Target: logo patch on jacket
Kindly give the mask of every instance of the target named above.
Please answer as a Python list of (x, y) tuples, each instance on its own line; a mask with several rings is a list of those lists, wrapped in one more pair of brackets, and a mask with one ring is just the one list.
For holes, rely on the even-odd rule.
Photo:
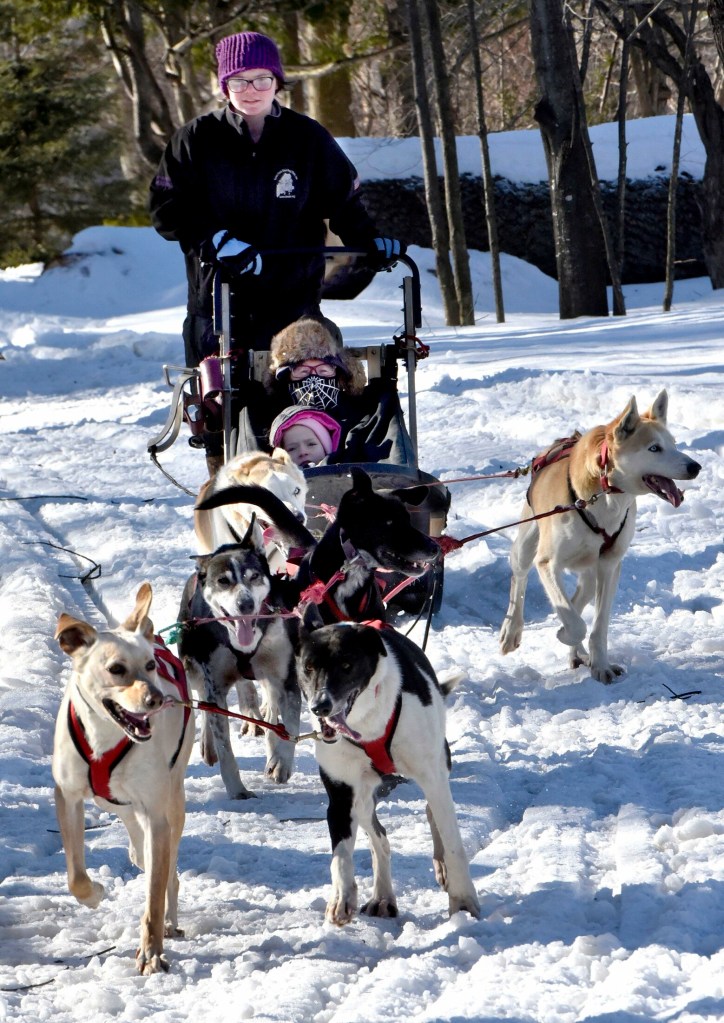
[(276, 189), (276, 197), (281, 199), (296, 198), (296, 189), (297, 175), (293, 170), (287, 169), (283, 169), (278, 172), (275, 177)]

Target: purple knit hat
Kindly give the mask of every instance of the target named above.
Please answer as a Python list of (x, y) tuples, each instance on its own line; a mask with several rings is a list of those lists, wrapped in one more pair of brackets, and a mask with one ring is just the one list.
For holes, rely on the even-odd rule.
[(280, 84), (284, 84), (284, 74), (278, 49), (272, 39), (260, 33), (251, 31), (239, 33), (223, 38), (216, 46), (216, 55), (218, 66), (218, 77), (222, 91), (227, 94), (227, 80), (250, 69), (262, 69), (270, 71), (278, 80)]

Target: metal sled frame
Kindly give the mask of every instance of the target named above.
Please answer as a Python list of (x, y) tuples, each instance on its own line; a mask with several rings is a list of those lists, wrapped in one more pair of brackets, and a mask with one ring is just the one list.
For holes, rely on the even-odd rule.
[[(396, 349), (407, 366), (408, 408), (407, 424), (414, 451), (414, 468), (417, 468), (417, 425), (415, 375), (418, 354), (416, 346), (416, 331), (422, 324), (419, 269), (411, 258), (404, 254), (397, 259), (409, 272), (404, 276), (401, 286), (403, 294), (403, 333), (395, 339)], [(219, 355), (223, 372), (222, 411), (224, 462), (229, 461), (237, 452), (237, 430), (232, 418), (231, 358), (232, 354), (231, 319), (231, 283), (221, 271), (217, 271), (214, 280), (214, 332), (219, 341)], [(170, 413), (160, 431), (148, 442), (147, 449), (152, 458), (172, 445), (178, 437), (184, 416), (185, 394), (194, 399), (199, 398), (199, 369), (195, 368), (163, 365), (165, 382), (173, 389)], [(365, 257), (365, 252), (343, 246), (294, 250), (296, 255), (331, 255), (342, 254)], [(379, 346), (356, 350), (361, 355)], [(262, 353), (252, 352), (248, 353), (251, 359)], [(275, 250), (264, 254), (280, 254)], [(179, 374), (172, 380), (171, 372)], [(370, 356), (365, 356), (371, 366)]]

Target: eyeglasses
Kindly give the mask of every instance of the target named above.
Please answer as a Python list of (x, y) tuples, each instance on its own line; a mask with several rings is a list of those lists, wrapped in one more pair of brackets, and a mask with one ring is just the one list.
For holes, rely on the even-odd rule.
[(244, 93), (251, 84), (256, 91), (265, 92), (272, 88), (274, 81), (274, 76), (261, 76), (254, 79), (249, 80), (242, 78), (234, 78), (228, 79), (226, 84), (231, 92), (238, 93)]
[(328, 379), (335, 377), (337, 371), (337, 367), (327, 362), (316, 362), (308, 361), (291, 366), (290, 375), (292, 380), (298, 381), (306, 379), (311, 375), (313, 375)]

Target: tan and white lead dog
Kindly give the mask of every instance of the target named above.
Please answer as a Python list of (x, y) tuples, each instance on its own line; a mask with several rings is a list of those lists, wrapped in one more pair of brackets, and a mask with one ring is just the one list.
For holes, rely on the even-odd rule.
[[(269, 490), (285, 504), (302, 524), (306, 521), (305, 505), (307, 482), (301, 469), (295, 465), (287, 452), (277, 447), (271, 454), (256, 451), (239, 454), (223, 465), (213, 479), (203, 485), (199, 493), (199, 501), (219, 491), (238, 485), (256, 485)], [(244, 504), (231, 504), (206, 510), (197, 509), (194, 513), (194, 522), (199, 554), (211, 554), (224, 544), (237, 543), (245, 536), (255, 513), (257, 517), (254, 529), (254, 541), (257, 546), (262, 545), (262, 528), (273, 524), (264, 521), (257, 507)], [(271, 541), (263, 541), (271, 572), (286, 570), (286, 553), (281, 544)]]
[(145, 582), (138, 591), (134, 610), (120, 627), (101, 632), (65, 613), (60, 615), (55, 636), (62, 650), (73, 659), (73, 672), (58, 713), (52, 764), (57, 815), (66, 856), (69, 889), (79, 902), (94, 909), (106, 894), (102, 884), (91, 880), (86, 870), (84, 842), (84, 799), (93, 797), (101, 809), (119, 814), (130, 836), (129, 854), (133, 863), (147, 873), (146, 906), (141, 921), (137, 966), (139, 973), (150, 974), (169, 969), (163, 953), (163, 937), (183, 934), (177, 927), (178, 880), (177, 855), (185, 817), (184, 777), (194, 739), (194, 724), (188, 707), (163, 706), (168, 699), (188, 699), (182, 665), (158, 640), (154, 644), (153, 627), (148, 617), (152, 596), (151, 586)]
[[(570, 648), (569, 663), (572, 668), (587, 665), (595, 679), (609, 683), (625, 669), (608, 661), (608, 627), (623, 558), (635, 531), (636, 497), (652, 493), (678, 508), (684, 497), (672, 480), (694, 480), (702, 466), (678, 450), (674, 439), (666, 426), (668, 398), (664, 389), (649, 410), (640, 415), (634, 396), (621, 414), (606, 426), (597, 426), (567, 444), (560, 442), (533, 463), (533, 477), (521, 515), (523, 519), (582, 501), (586, 506), (521, 525), (511, 551), (512, 576), (509, 606), (500, 633), (501, 653), (508, 654), (520, 645), (524, 624), (524, 602), (528, 574), (534, 563), (547, 594), (562, 624), (556, 636)], [(595, 605), (588, 652), (583, 644), (587, 630), (581, 611), (592, 601)], [(579, 577), (572, 597), (564, 590), (563, 575), (569, 570)]]

